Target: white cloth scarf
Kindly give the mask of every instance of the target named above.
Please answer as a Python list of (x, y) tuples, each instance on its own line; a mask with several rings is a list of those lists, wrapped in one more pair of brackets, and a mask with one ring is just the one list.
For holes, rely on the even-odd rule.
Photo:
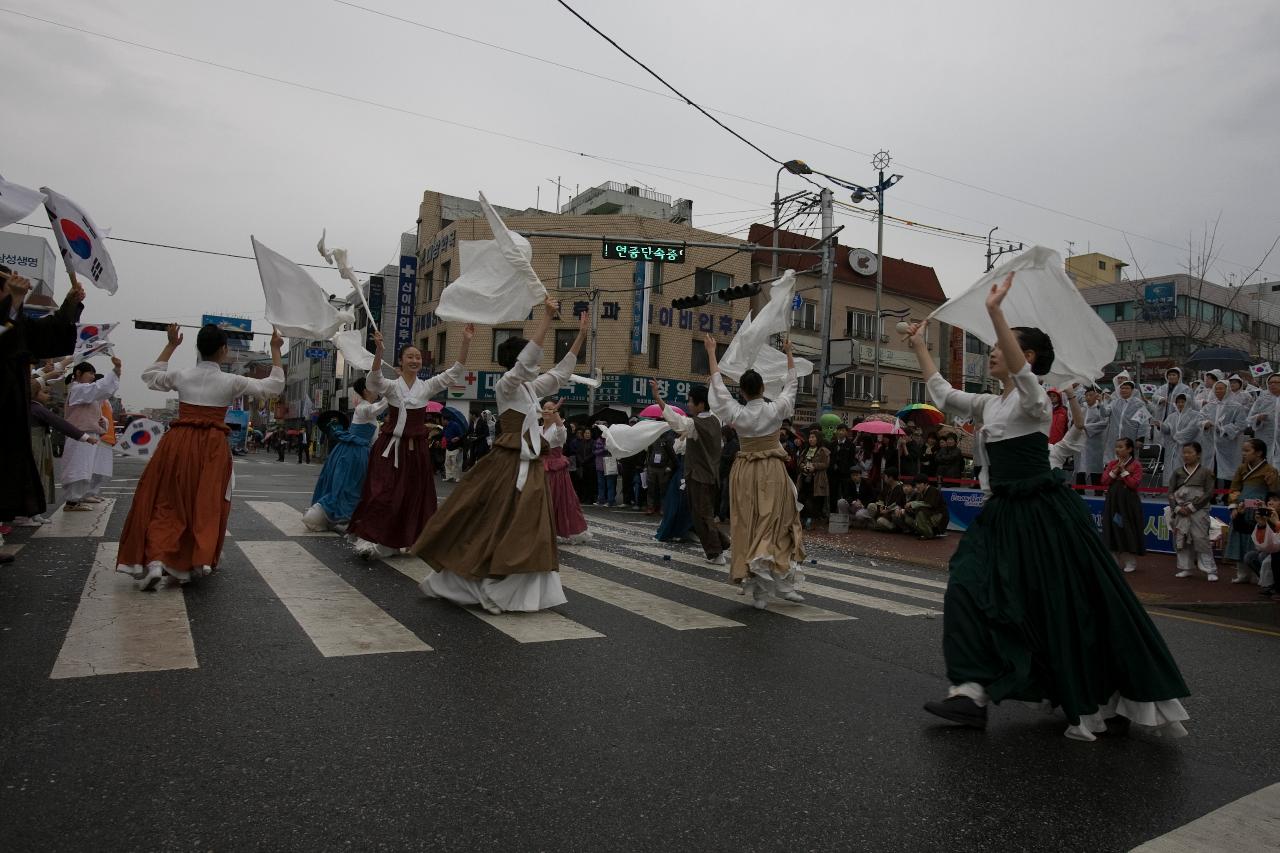
[[(787, 378), (787, 355), (768, 344), (770, 336), (786, 333), (790, 327), (795, 272), (789, 269), (773, 285), (770, 291), (769, 301), (755, 318), (749, 313), (719, 362), (720, 372), (737, 383), (747, 369), (754, 369), (764, 381), (764, 395), (775, 400), (781, 393)], [(797, 378), (813, 373), (813, 363), (803, 358), (794, 359)]]
[(528, 240), (509, 230), (481, 192), (479, 202), (495, 238), (489, 241), (461, 241), (459, 248), (462, 275), (444, 289), (435, 313), (441, 320), (491, 325), (525, 320), (534, 306), (546, 298), (548, 292), (531, 266), (532, 248)]

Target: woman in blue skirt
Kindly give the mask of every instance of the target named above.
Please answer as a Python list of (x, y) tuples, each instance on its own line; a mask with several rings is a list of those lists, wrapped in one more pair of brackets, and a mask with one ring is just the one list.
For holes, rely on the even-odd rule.
[(1048, 703), (1066, 713), (1068, 738), (1092, 742), (1098, 733), (1122, 733), (1132, 723), (1172, 737), (1186, 733), (1181, 724), (1188, 716), (1179, 699), (1190, 694), (1164, 641), (1101, 540), (1088, 507), (1050, 466), (1048, 438), (1052, 415), (1047, 395), (1037, 378), (1050, 370), (1055, 355), (1049, 337), (1038, 328), (1010, 327), (1000, 307), (1014, 281), (1012, 273), (990, 290), (985, 303), (998, 340), (989, 360), (990, 374), (1005, 386), (1001, 395), (967, 393), (955, 390), (937, 372), (924, 339), (924, 323), (911, 326), (908, 341), (919, 360), (937, 407), (983, 424), (977, 437), (987, 457), (990, 496), (952, 556), (944, 605), (943, 649), (951, 688), (946, 699), (927, 703), (925, 710), (950, 721), (985, 729), (989, 704), (1008, 699)]
[(336, 418), (327, 425), (327, 432), (333, 444), (313, 492), (313, 505), (304, 513), (303, 520), (308, 529), (319, 532), (333, 528), (343, 532), (360, 499), (369, 461), (369, 453), (377, 427), (377, 419), (387, 408), (386, 400), (378, 401), (377, 395), (366, 387), (365, 379), (362, 375), (351, 384), (351, 391), (360, 401), (355, 407), (350, 427), (345, 430)]
[(655, 537), (658, 541), (665, 542), (679, 541), (689, 535), (693, 528), (693, 517), (688, 493), (684, 486), (684, 458), (685, 438), (675, 439), (676, 465), (668, 485), (663, 503), (663, 516)]

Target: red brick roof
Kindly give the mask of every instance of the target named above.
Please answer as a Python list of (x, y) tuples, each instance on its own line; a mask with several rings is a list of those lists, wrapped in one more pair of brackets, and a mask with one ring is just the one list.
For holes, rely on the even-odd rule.
[[(935, 271), (932, 267), (886, 256), (884, 260), (883, 290), (935, 304), (942, 304), (946, 299)], [(834, 275), (837, 281), (860, 286), (874, 287), (874, 277), (862, 276), (854, 272), (848, 263), (849, 247), (838, 243)], [(785, 248), (813, 248), (818, 241), (811, 237), (779, 229), (778, 236), (779, 246)], [(779, 269), (805, 270), (819, 262), (818, 256), (779, 254)], [(763, 224), (752, 224), (747, 238), (753, 243), (772, 244), (772, 226)], [(753, 264), (767, 266), (772, 263), (769, 251), (756, 251), (753, 255)]]

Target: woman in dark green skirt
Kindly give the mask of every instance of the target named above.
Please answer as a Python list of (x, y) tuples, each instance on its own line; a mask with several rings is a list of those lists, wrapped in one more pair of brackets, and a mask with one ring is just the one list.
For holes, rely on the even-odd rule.
[(998, 339), (989, 361), (990, 373), (1005, 385), (1001, 396), (956, 391), (936, 371), (923, 337), (923, 323), (912, 326), (908, 341), (918, 358), (937, 407), (983, 424), (978, 439), (985, 449), (990, 497), (961, 540), (952, 559), (944, 607), (944, 652), (951, 688), (947, 699), (926, 704), (927, 711), (954, 722), (985, 728), (989, 703), (1008, 699), (1049, 703), (1066, 713), (1068, 738), (1091, 741), (1098, 732), (1126, 730), (1130, 722), (1166, 735), (1186, 734), (1180, 723), (1189, 717), (1178, 699), (1190, 694), (1163, 640), (1101, 540), (1088, 507), (1050, 467), (1048, 439), (1052, 411), (1037, 377), (1049, 372), (1054, 356), (1051, 340), (1039, 328), (1010, 328), (1000, 306), (1013, 283), (1012, 273), (990, 291), (985, 303)]

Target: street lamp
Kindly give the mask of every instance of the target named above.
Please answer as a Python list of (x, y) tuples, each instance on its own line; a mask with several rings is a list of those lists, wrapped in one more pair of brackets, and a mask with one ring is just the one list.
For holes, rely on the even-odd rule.
[[(796, 159), (784, 162), (777, 171), (775, 181), (775, 191), (773, 203), (772, 259), (771, 268), (771, 277), (776, 278), (778, 274), (778, 254), (779, 240), (778, 233), (780, 226), (780, 210), (784, 201), (780, 198), (780, 176), (784, 170), (794, 175), (805, 175), (812, 174), (813, 170), (803, 161)], [(797, 193), (787, 197), (787, 201), (791, 200), (805, 193)]]
[(886, 178), (885, 171), (891, 161), (888, 151), (880, 150), (870, 163), (878, 170), (878, 182), (875, 187), (869, 188), (854, 184), (845, 184), (853, 191), (851, 198), (854, 203), (860, 203), (870, 198), (877, 202), (877, 255), (878, 261), (876, 275), (875, 296), (874, 361), (873, 386), (874, 403), (872, 408), (877, 408), (882, 395), (880, 378), (881, 310), (884, 265), (883, 259), (884, 207), (884, 193), (902, 179), (901, 175), (894, 174)]

